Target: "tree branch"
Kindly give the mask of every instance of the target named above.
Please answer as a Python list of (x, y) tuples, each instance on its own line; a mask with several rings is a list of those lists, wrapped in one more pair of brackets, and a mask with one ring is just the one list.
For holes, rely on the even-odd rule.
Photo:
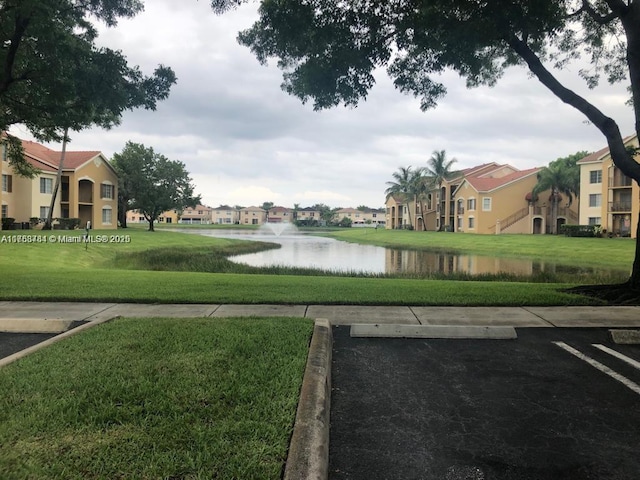
[(623, 2), (618, 0), (614, 0), (607, 2), (612, 11), (608, 14), (604, 16), (598, 14), (592, 6), (587, 0), (583, 0), (582, 6), (578, 12), (586, 12), (594, 21), (600, 25), (604, 25), (621, 16), (626, 6)]
[(603, 134), (607, 140), (613, 162), (624, 174), (640, 183), (640, 165), (631, 158), (627, 152), (618, 126), (614, 120), (607, 116), (596, 107), (585, 99), (571, 90), (563, 86), (553, 75), (550, 71), (546, 69), (535, 52), (531, 50), (525, 42), (514, 35), (507, 39), (509, 45), (527, 64), (531, 72), (537, 77), (539, 81), (561, 100), (584, 114)]

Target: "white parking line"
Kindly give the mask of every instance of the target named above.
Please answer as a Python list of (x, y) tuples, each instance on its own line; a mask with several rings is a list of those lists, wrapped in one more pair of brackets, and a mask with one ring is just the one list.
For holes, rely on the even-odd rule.
[(623, 361), (637, 369), (640, 370), (640, 362), (637, 361), (622, 354), (617, 351), (603, 345), (599, 344), (591, 344), (595, 347), (606, 353), (615, 357)]
[(637, 394), (640, 394), (640, 385), (639, 385), (613, 370), (590, 357), (577, 350), (563, 342), (553, 342), (554, 344), (568, 352), (618, 381), (622, 383)]

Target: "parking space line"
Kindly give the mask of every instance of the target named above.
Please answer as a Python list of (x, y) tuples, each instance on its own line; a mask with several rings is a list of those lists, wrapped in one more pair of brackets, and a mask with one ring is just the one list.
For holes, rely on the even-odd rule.
[(636, 393), (640, 395), (640, 385), (639, 385), (599, 362), (577, 350), (563, 342), (551, 342), (580, 359), (609, 376), (620, 382)]
[(617, 351), (605, 346), (601, 344), (591, 344), (600, 350), (621, 360), (635, 368), (640, 370), (640, 362), (628, 357)]

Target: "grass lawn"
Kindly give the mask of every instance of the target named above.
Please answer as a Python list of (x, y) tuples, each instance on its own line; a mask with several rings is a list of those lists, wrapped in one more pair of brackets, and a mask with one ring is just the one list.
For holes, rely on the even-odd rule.
[(287, 318), (253, 319), (155, 319), (117, 319), (50, 346), (0, 370), (0, 476), (3, 480), (20, 479), (129, 479), (172, 478), (195, 479), (279, 479), (284, 465), (313, 325), (309, 320)]
[[(560, 292), (569, 283), (528, 283), (524, 281), (464, 281), (399, 278), (360, 278), (310, 275), (274, 274), (270, 270), (247, 269), (227, 261), (225, 255), (263, 248), (251, 242), (164, 231), (150, 232), (137, 228), (115, 231), (93, 231), (92, 235), (116, 236), (121, 242), (93, 243), (19, 243), (3, 242), (2, 238), (15, 233), (0, 232), (0, 300), (43, 300), (184, 303), (244, 303), (412, 305), (570, 305), (595, 303), (592, 299)], [(630, 268), (634, 241), (618, 239), (586, 239), (549, 236), (492, 236), (355, 229), (330, 233), (346, 240), (385, 245), (403, 245), (408, 248), (437, 248), (516, 255), (519, 250), (522, 255), (552, 260), (560, 258), (567, 264), (607, 265), (614, 268)], [(71, 232), (77, 237), (83, 232)], [(43, 233), (30, 231), (34, 235)]]
[(471, 253), (479, 255), (514, 257), (538, 260), (548, 260), (568, 265), (627, 269), (630, 272), (635, 252), (635, 239), (625, 238), (591, 238), (569, 237), (561, 235), (487, 235), (441, 232), (420, 232), (405, 230), (391, 230), (367, 228), (350, 228), (328, 233), (327, 236), (341, 240), (364, 244), (369, 244), (393, 248), (423, 249), (453, 253)]

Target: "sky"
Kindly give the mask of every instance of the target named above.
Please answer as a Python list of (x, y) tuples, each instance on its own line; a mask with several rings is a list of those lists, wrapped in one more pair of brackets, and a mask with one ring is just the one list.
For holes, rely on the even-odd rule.
[[(72, 133), (68, 150), (100, 150), (109, 158), (123, 149), (127, 141), (141, 143), (168, 158), (183, 161), (204, 204), (214, 207), (225, 205), (253, 206), (272, 201), (275, 205), (308, 207), (320, 202), (332, 207), (384, 207), (386, 184), (400, 167), (425, 167), (434, 150), (445, 150), (449, 158), (456, 158), (456, 170), (490, 162), (504, 163), (522, 169), (548, 165), (549, 161), (583, 150), (594, 151), (607, 146), (603, 135), (579, 113), (556, 98), (523, 68), (510, 68), (496, 86), (468, 89), (455, 72), (447, 72), (440, 78), (449, 92), (436, 108), (422, 113), (417, 99), (397, 91), (383, 69), (376, 73), (376, 84), (358, 108), (338, 107), (320, 112), (281, 91), (282, 74), (274, 61), (263, 67), (249, 50), (236, 42), (238, 32), (251, 26), (258, 16), (255, 2), (220, 16), (213, 13), (207, 0), (148, 0), (144, 11), (132, 19), (120, 20), (116, 28), (100, 27), (99, 44), (123, 51), (130, 64), (137, 65), (149, 75), (159, 63), (173, 67), (178, 79), (168, 99), (159, 103), (156, 111), (138, 110), (124, 113), (122, 124), (110, 130), (96, 128)], [(577, 65), (559, 72), (557, 76), (618, 122), (624, 136), (632, 134), (634, 123), (625, 84), (605, 85), (589, 91), (577, 75)], [(10, 131), (21, 138), (32, 139), (25, 127), (13, 126)], [(60, 144), (47, 144), (50, 148), (61, 150)]]

